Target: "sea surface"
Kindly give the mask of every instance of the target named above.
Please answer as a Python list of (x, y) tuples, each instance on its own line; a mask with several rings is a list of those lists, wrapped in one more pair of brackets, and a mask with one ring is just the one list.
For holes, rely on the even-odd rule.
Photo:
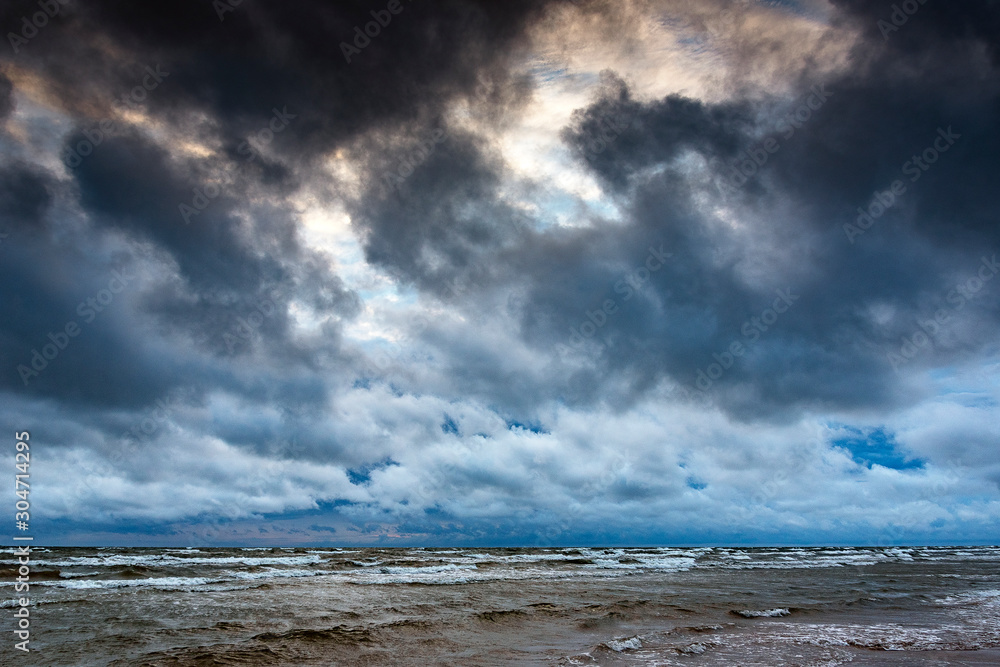
[(671, 666), (1000, 665), (1000, 547), (953, 548), (897, 547), (891, 548), (838, 548), (244, 549), (36, 548), (32, 550), (31, 655), (17, 655), (13, 648), (14, 564), (9, 547), (0, 562), (4, 584), (2, 665), (352, 665), (652, 665)]

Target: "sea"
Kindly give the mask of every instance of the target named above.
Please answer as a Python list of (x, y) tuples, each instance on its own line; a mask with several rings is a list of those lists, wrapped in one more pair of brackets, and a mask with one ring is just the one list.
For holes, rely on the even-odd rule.
[(14, 627), (16, 562), (9, 547), (0, 560), (0, 573), (6, 592), (0, 607), (3, 627), (0, 664), (113, 666), (328, 665), (647, 665), (670, 666), (1000, 665), (1000, 547), (766, 548), (199, 548), (33, 548), (30, 578), (30, 654), (14, 650)]

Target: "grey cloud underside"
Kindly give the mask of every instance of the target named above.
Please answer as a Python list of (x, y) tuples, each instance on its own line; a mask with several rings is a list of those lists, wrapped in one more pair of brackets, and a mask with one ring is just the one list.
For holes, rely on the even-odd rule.
[(13, 85), (9, 78), (0, 71), (0, 121), (4, 120), (11, 112), (14, 108), (13, 91)]
[[(538, 387), (538, 400), (553, 394), (585, 404), (609, 399), (622, 390), (630, 401), (663, 379), (694, 389), (697, 376), (734, 342), (748, 343), (741, 326), (770, 307), (777, 289), (790, 289), (800, 298), (711, 389), (711, 396), (736, 415), (793, 414), (801, 407), (840, 409), (893, 409), (914, 401), (920, 392), (898, 375), (888, 356), (937, 311), (946, 310), (948, 334), (904, 370), (960, 363), (995, 345), (1000, 300), (989, 282), (975, 298), (960, 300), (953, 288), (976, 277), (983, 263), (1000, 249), (995, 198), (1000, 134), (994, 121), (1000, 100), (994, 43), (987, 28), (997, 20), (997, 5), (924, 6), (901, 33), (914, 31), (898, 42), (872, 29), (854, 50), (850, 70), (828, 81), (804, 81), (790, 98), (801, 104), (820, 83), (833, 95), (793, 136), (784, 140), (778, 119), (796, 107), (785, 100), (745, 100), (713, 105), (675, 96), (642, 105), (632, 99), (626, 85), (610, 76), (605, 93), (566, 130), (567, 141), (626, 206), (627, 225), (547, 233), (545, 243), (526, 245), (514, 261), (518, 282), (497, 283), (498, 290), (529, 282), (521, 316), (523, 336), (540, 350), (551, 351), (609, 297), (624, 307), (601, 327), (575, 368), (552, 374), (551, 386)], [(662, 244), (674, 255), (641, 295), (626, 304), (611, 288), (630, 268), (641, 265), (649, 246)], [(758, 147), (767, 136), (779, 138), (780, 149), (753, 179), (735, 191), (718, 188), (741, 151)], [(844, 227), (898, 178), (908, 190), (867, 234), (851, 243)], [(950, 129), (962, 137), (913, 183), (901, 168)], [(748, 228), (735, 233), (707, 210), (705, 199), (736, 207)], [(631, 118), (631, 126), (596, 155), (591, 147), (607, 134), (606, 119)], [(873, 27), (885, 8), (875, 2), (840, 19)], [(708, 184), (692, 175), (689, 158), (696, 153), (708, 166)], [(747, 277), (767, 273), (763, 283)]]
[[(361, 299), (344, 285), (328, 258), (304, 246), (299, 236), (297, 207), (288, 200), (300, 192), (316, 158), (369, 136), (432, 126), (452, 98), (478, 99), (476, 113), (501, 124), (531, 91), (523, 78), (510, 75), (506, 64), (528, 18), (542, 9), (542, 3), (408, 5), (387, 34), (348, 67), (337, 44), (368, 18), (365, 6), (248, 3), (220, 25), (209, 3), (191, 2), (139, 10), (130, 3), (71, 5), (4, 68), (44, 82), (45, 92), (76, 122), (62, 148), (79, 148), (112, 114), (112, 104), (142, 81), (146, 64), (170, 73), (138, 106), (173, 137), (189, 137), (213, 148), (212, 155), (193, 155), (141, 126), (118, 126), (62, 178), (37, 165), (6, 155), (0, 177), (4, 241), (2, 250), (2, 388), (10, 395), (26, 395), (18, 414), (35, 418), (34, 437), (67, 449), (84, 447), (89, 453), (76, 472), (80, 477), (121, 476), (141, 484), (172, 468), (168, 461), (154, 462), (195, 438), (216, 438), (244, 451), (279, 461), (286, 458), (358, 466), (386, 458), (399, 447), (374, 441), (367, 431), (340, 433), (326, 416), (332, 395), (362, 373), (353, 353), (342, 348), (341, 324), (358, 313)], [(293, 123), (250, 163), (240, 146), (269, 122), (274, 108), (295, 116)], [(25, 386), (20, 371), (72, 320), (83, 330)], [(113, 269), (131, 277), (130, 286), (90, 323), (81, 319), (77, 306), (106, 289)], [(312, 309), (323, 325), (308, 337), (290, 335), (291, 299)], [(486, 162), (474, 138), (455, 135), (439, 155), (452, 157), (464, 150), (470, 163)], [(197, 190), (222, 182), (221, 192), (186, 223), (178, 205), (194, 205)], [(34, 3), (4, 3), (0, 23), (9, 26), (36, 9)], [(238, 327), (266, 302), (270, 311), (247, 341)], [(8, 77), (0, 78), (0, 109), (7, 118), (14, 108)], [(404, 256), (413, 235), (382, 243), (386, 254)], [(472, 230), (468, 243), (506, 238), (504, 231)], [(163, 399), (173, 406), (164, 420), (152, 419)], [(404, 418), (390, 415), (383, 422), (409, 432)], [(235, 403), (223, 410), (210, 401), (221, 393)], [(456, 220), (446, 217), (437, 223), (441, 237)]]
[(449, 285), (459, 278), (478, 283), (495, 283), (496, 256), (517, 237), (517, 212), (497, 200), (503, 167), (473, 135), (455, 132), (424, 152), (429, 154), (415, 172), (392, 191), (387, 191), (385, 174), (398, 171), (398, 165), (386, 160), (373, 159), (374, 164), (386, 164), (384, 170), (370, 169), (367, 181), (373, 186), (354, 208), (355, 224), (364, 231), (366, 259), (390, 268), (403, 279), (415, 281), (422, 288), (442, 296), (449, 295)]
[[(64, 144), (74, 148), (98, 130), (98, 120), (111, 116), (113, 103), (141, 82), (148, 64), (168, 73), (138, 106), (172, 130), (220, 147), (211, 157), (184, 157), (135, 128), (118, 128), (70, 171), (70, 181), (61, 183), (34, 167), (9, 164), (2, 175), (4, 212), (23, 244), (3, 269), (10, 272), (5, 305), (15, 314), (5, 333), (4, 362), (11, 369), (31, 358), (31, 350), (48, 342), (45, 336), (75, 317), (77, 303), (99, 291), (112, 268), (146, 269), (139, 288), (122, 296), (131, 311), (99, 318), (27, 390), (68, 400), (143, 405), (169, 390), (191, 384), (257, 394), (252, 381), (231, 365), (257, 350), (252, 362), (299, 367), (303, 373), (350, 373), (339, 343), (339, 323), (357, 314), (360, 300), (342, 284), (328, 260), (301, 245), (294, 208), (289, 202), (314, 158), (367, 133), (437, 116), (448, 101), (490, 81), (488, 100), (504, 106), (524, 100), (524, 82), (510, 79), (505, 63), (528, 18), (544, 9), (541, 3), (465, 3), (407, 4), (382, 37), (348, 66), (338, 45), (371, 18), (367, 6), (324, 3), (249, 3), (219, 22), (211, 3), (189, 2), (140, 9), (130, 2), (70, 4), (10, 64), (34, 72), (79, 124)], [(314, 341), (288, 338), (288, 307), (292, 295), (328, 321)], [(274, 108), (295, 116), (287, 130), (251, 162), (241, 149), (248, 137), (267, 126)], [(270, 298), (277, 312), (267, 317), (252, 340), (226, 341), (236, 319)], [(88, 252), (75, 251), (85, 230), (50, 207), (51, 190), (60, 190), (63, 204), (75, 202), (90, 222)], [(225, 180), (220, 195), (186, 225), (177, 207), (194, 203), (195, 189)], [(46, 293), (46, 267), (58, 266), (75, 293)], [(0, 17), (5, 26), (36, 9), (33, 3), (6, 3)], [(6, 116), (12, 108), (9, 78), (2, 78), (0, 108)], [(61, 235), (30, 232), (47, 222), (63, 230)], [(19, 375), (4, 373), (7, 388), (24, 388)], [(148, 317), (155, 322), (157, 336), (142, 336)], [(124, 57), (110, 58), (109, 46)], [(325, 383), (310, 378), (314, 389)]]
[[(295, 130), (280, 147), (300, 163), (370, 129), (435, 115), (456, 95), (468, 94), (480, 80), (505, 80), (512, 50), (523, 42), (522, 29), (550, 3), (527, 2), (493, 3), (477, 2), (403, 3), (403, 10), (363, 52), (347, 64), (339, 44), (353, 41), (355, 28), (371, 21), (370, 7), (356, 3), (306, 2), (291, 4), (274, 1), (242, 5), (220, 23), (211, 4), (190, 0), (159, 7), (139, 7), (129, 2), (102, 2), (65, 10), (65, 19), (50, 26), (44, 37), (68, 45), (49, 52), (34, 62), (50, 77), (67, 106), (110, 105), (114, 97), (107, 93), (130, 90), (142, 74), (142, 65), (157, 63), (170, 73), (169, 80), (147, 102), (153, 112), (168, 117), (202, 111), (218, 124), (219, 135), (231, 149), (266, 121), (274, 105), (300, 115)], [(99, 51), (104, 37), (137, 58), (100, 70), (108, 57)], [(14, 24), (32, 3), (11, 3), (0, 18)], [(80, 80), (88, 82), (91, 94), (81, 99)]]
[[(714, 105), (676, 96), (641, 104), (614, 74), (606, 75), (603, 95), (563, 132), (567, 142), (625, 206), (626, 226), (536, 232), (497, 195), (507, 168), (484, 139), (442, 126), (444, 104), (490, 81), (492, 94), (476, 101), (500, 118), (516, 112), (526, 93), (507, 68), (525, 22), (540, 9), (451, 3), (431, 9), (410, 5), (387, 29), (399, 32), (365, 49), (349, 67), (328, 35), (349, 33), (365, 17), (319, 4), (282, 11), (267, 3), (244, 7), (215, 26), (198, 3), (140, 11), (126, 4), (108, 3), (70, 11), (52, 33), (77, 37), (92, 29), (171, 71), (145, 105), (151, 113), (181, 128), (217, 138), (224, 150), (210, 158), (182, 163), (132, 131), (110, 140), (73, 172), (82, 205), (97, 225), (150, 241), (177, 263), (177, 278), (146, 291), (143, 306), (169, 328), (220, 355), (233, 308), (251, 308), (277, 286), (302, 287), (293, 268), (308, 255), (297, 240), (294, 215), (283, 201), (301, 187), (302, 169), (316, 155), (359, 137), (377, 138), (366, 147), (366, 189), (351, 205), (368, 259), (423, 290), (454, 302), (455, 285), (470, 285), (462, 294), (517, 293), (522, 337), (561, 369), (532, 390), (536, 401), (557, 396), (584, 403), (603, 399), (602, 381), (631, 388), (616, 401), (630, 401), (663, 379), (692, 386), (698, 372), (741, 336), (742, 324), (771, 304), (774, 289), (793, 289), (802, 299), (713, 389), (713, 395), (738, 414), (753, 414), (804, 403), (843, 407), (898, 404), (906, 399), (884, 353), (965, 266), (974, 271), (979, 250), (997, 245), (988, 186), (995, 174), (997, 80), (993, 57), (970, 69), (988, 32), (994, 8), (926, 8), (887, 43), (873, 26), (882, 6), (849, 4), (840, 19), (869, 27), (847, 74), (828, 82), (803, 81), (797, 99), (822, 82), (834, 95), (741, 190), (725, 193), (710, 185), (707, 197), (737, 206), (753, 221), (746, 236), (734, 234), (705, 212), (705, 183), (694, 183), (686, 157), (700, 155), (711, 173), (724, 178), (738, 154), (770, 135), (788, 100), (738, 100)], [(900, 165), (950, 125), (965, 137), (859, 245), (847, 244), (842, 225), (899, 175)], [(32, 63), (51, 78), (71, 109), (80, 106), (78, 80), (92, 81), (91, 102), (99, 107), (136, 81), (131, 67), (90, 72), (94, 39), (81, 39)], [(567, 363), (554, 349), (607, 298), (623, 300), (611, 287), (662, 244), (672, 260), (598, 332), (600, 346)], [(266, 123), (272, 105), (298, 114), (293, 128), (274, 142), (275, 157), (244, 165), (236, 149), (246, 136)], [(437, 126), (450, 133), (398, 191), (386, 194), (382, 177), (411, 142)], [(238, 179), (191, 225), (178, 224), (176, 207), (207, 179), (234, 171)], [(313, 279), (313, 305), (340, 318), (356, 313), (357, 300), (327, 271)], [(266, 319), (259, 344), (313, 368), (318, 349), (297, 349), (286, 339), (286, 304), (278, 304), (279, 316)], [(605, 131), (608, 118), (624, 118), (629, 126), (598, 155), (586, 151)], [(867, 311), (873, 303), (895, 306), (892, 323), (873, 324)], [(497, 389), (488, 378), (503, 373), (477, 363), (484, 375), (468, 380), (487, 396)], [(997, 316), (989, 301), (978, 302), (974, 313), (981, 331)], [(766, 285), (748, 283), (747, 276), (777, 256)], [(242, 216), (251, 193), (276, 202)], [(963, 351), (943, 349), (920, 359), (935, 364)], [(443, 30), (455, 38), (448, 53), (432, 45)], [(456, 370), (469, 364), (459, 355), (448, 362)], [(22, 352), (37, 328), (25, 327)], [(210, 122), (190, 120), (194, 110), (207, 114)]]

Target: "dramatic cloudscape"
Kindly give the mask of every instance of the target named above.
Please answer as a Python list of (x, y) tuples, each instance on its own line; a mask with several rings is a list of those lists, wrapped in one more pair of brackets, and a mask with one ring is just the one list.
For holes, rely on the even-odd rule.
[(370, 2), (187, 0), (169, 2), (10, 0), (0, 6), (0, 417), (9, 431), (31, 431), (33, 530), (49, 544), (497, 545), (995, 542), (1000, 530), (1000, 281), (997, 188), (1000, 175), (1000, 3), (993, 0), (809, 0), (774, 2), (707, 0), (397, 0)]

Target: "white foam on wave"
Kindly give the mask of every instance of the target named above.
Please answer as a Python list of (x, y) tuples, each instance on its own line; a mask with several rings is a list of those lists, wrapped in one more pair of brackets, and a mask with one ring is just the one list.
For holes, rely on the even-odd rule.
[(961, 605), (969, 605), (1000, 606), (1000, 590), (983, 590), (964, 593), (946, 597), (937, 601), (937, 603), (948, 606)]
[(379, 572), (385, 574), (434, 574), (446, 572), (473, 570), (477, 569), (475, 565), (467, 565), (448, 564), (444, 565), (439, 565), (418, 567), (391, 566), (379, 568)]
[(586, 559), (594, 557), (585, 550), (579, 550), (579, 553), (568, 554), (564, 553), (537, 553), (515, 554), (497, 554), (479, 553), (454, 555), (450, 558), (441, 558), (441, 560), (454, 562), (477, 561), (489, 561), (510, 564), (544, 562), (559, 562), (574, 559)]
[(710, 558), (699, 560), (696, 567), (730, 569), (799, 569), (859, 566), (872, 565), (884, 562), (913, 562), (915, 550), (899, 548), (881, 549), (856, 547), (840, 549), (813, 549), (809, 548), (767, 549), (717, 548)]
[[(220, 584), (239, 581), (262, 581), (274, 579), (311, 577), (328, 575), (330, 572), (319, 570), (285, 569), (270, 568), (261, 572), (242, 572), (238, 571), (224, 572), (219, 576), (211, 578), (205, 577), (157, 577), (141, 579), (121, 580), (100, 579), (42, 582), (38, 584), (70, 589), (107, 589), (144, 587), (165, 590), (192, 590), (208, 584)], [(75, 574), (75, 577), (92, 576), (99, 573)]]
[(36, 585), (60, 587), (65, 589), (84, 590), (126, 588), (141, 587), (155, 588), (162, 590), (193, 590), (205, 584), (221, 582), (225, 579), (212, 579), (201, 577), (163, 577), (156, 578), (125, 580), (71, 580), (40, 582)]
[(973, 618), (964, 619), (958, 616), (954, 622), (936, 623), (933, 627), (906, 625), (895, 623), (869, 624), (828, 624), (776, 622), (768, 625), (766, 630), (761, 630), (756, 634), (768, 641), (777, 640), (796, 644), (823, 647), (853, 647), (879, 651), (954, 651), (977, 650), (1000, 647), (1000, 635), (995, 618), (979, 623)]
[(594, 564), (586, 567), (614, 570), (637, 571), (663, 571), (674, 572), (685, 571), (696, 566), (698, 558), (694, 555), (686, 555), (679, 553), (659, 553), (631, 552), (626, 549), (619, 549), (610, 554), (604, 554), (594, 557)]
[(710, 645), (698, 642), (700, 643), (694, 643), (678, 648), (678, 652), (684, 655), (702, 655), (709, 649)]
[(58, 567), (93, 566), (103, 567), (127, 566), (180, 567), (192, 565), (233, 565), (256, 566), (279, 565), (304, 565), (317, 563), (323, 560), (317, 555), (278, 556), (270, 557), (228, 556), (212, 557), (179, 557), (166, 554), (157, 554), (134, 556), (113, 554), (95, 556), (71, 557), (59, 560), (34, 560), (35, 565)]
[(269, 569), (263, 572), (239, 572), (227, 573), (234, 579), (255, 581), (260, 580), (280, 578), (296, 578), (320, 576), (324, 576), (329, 574), (329, 572), (320, 570), (289, 570)]
[(977, 560), (982, 560), (1000, 562), (1000, 548), (996, 547), (966, 547), (958, 548), (936, 547), (927, 547), (917, 551), (920, 557), (929, 560), (949, 560), (953, 561), (958, 560), (962, 561)]
[(401, 584), (454, 585), (495, 581), (518, 581), (574, 579), (583, 576), (597, 578), (615, 578), (621, 574), (611, 571), (590, 570), (586, 572), (525, 567), (517, 568), (500, 568), (480, 569), (469, 567), (438, 566), (437, 568), (387, 568), (358, 570), (351, 572), (339, 572), (331, 575), (332, 578), (348, 583), (366, 585)]
[(746, 618), (769, 618), (787, 616), (791, 614), (790, 610), (787, 608), (775, 608), (777, 609), (763, 610), (743, 610), (735, 612), (737, 614)]
[[(38, 560), (35, 564), (83, 571), (61, 572), (62, 582), (97, 576), (111, 566), (149, 566), (168, 569), (164, 574), (186, 574), (168, 568), (205, 567), (188, 573), (204, 577), (152, 578), (125, 581), (90, 579), (86, 582), (111, 581), (104, 585), (88, 583), (84, 587), (99, 588), (142, 586), (163, 586), (166, 581), (184, 581), (189, 588), (201, 580), (213, 582), (255, 582), (269, 579), (335, 574), (324, 568), (310, 568), (318, 564), (341, 565), (354, 564), (359, 570), (335, 572), (350, 584), (457, 584), (501, 580), (508, 581), (599, 577), (603, 579), (648, 573), (680, 572), (692, 569), (801, 569), (867, 565), (872, 563), (961, 560), (955, 554), (974, 554), (979, 562), (988, 558), (1000, 559), (1000, 548), (941, 548), (935, 547), (750, 549), (731, 547), (707, 548), (665, 548), (572, 548), (506, 553), (452, 550), (426, 551), (312, 550), (306, 553), (263, 554), (257, 548), (215, 556), (195, 550), (165, 550), (161, 552), (137, 554), (106, 552), (93, 556), (78, 556)], [(996, 604), (987, 611), (990, 619), (1000, 619), (1000, 592), (991, 597), (986, 592), (976, 605)], [(363, 551), (371, 556), (357, 561), (348, 559)], [(238, 573), (249, 566), (265, 571)], [(341, 558), (329, 558), (333, 554), (344, 554)]]
[[(547, 553), (499, 554), (477, 553), (461, 554), (455, 557), (454, 552), (448, 552), (452, 557), (443, 557), (439, 559), (457, 565), (470, 565), (485, 561), (511, 566), (550, 563), (557, 565), (561, 563), (580, 568), (582, 575), (590, 575), (587, 571), (596, 569), (621, 570), (626, 572), (647, 571), (683, 571), (694, 567), (698, 557), (710, 549), (675, 549), (671, 548), (632, 550), (625, 548), (604, 549), (600, 548), (573, 548)], [(567, 561), (584, 561), (593, 561), (589, 563), (575, 563)]]
[(968, 633), (973, 634), (978, 642), (985, 646), (995, 647), (1000, 645), (1000, 590), (986, 590), (969, 592), (947, 597), (936, 601), (938, 605), (952, 608), (954, 613), (965, 625)]
[(637, 650), (642, 648), (642, 637), (638, 635), (630, 637), (613, 639), (603, 643), (604, 645), (611, 650), (619, 653), (630, 650)]
[(796, 641), (817, 646), (857, 647), (872, 650), (940, 650), (972, 648), (964, 642), (945, 639), (942, 634), (943, 627), (934, 629), (902, 626), (898, 624), (852, 625), (816, 624), (787, 624), (787, 633)]
[[(8, 608), (21, 607), (19, 599), (10, 599), (6, 600), (0, 601), (0, 608)], [(33, 606), (37, 604), (37, 602), (29, 599), (29, 603), (28, 606)]]

